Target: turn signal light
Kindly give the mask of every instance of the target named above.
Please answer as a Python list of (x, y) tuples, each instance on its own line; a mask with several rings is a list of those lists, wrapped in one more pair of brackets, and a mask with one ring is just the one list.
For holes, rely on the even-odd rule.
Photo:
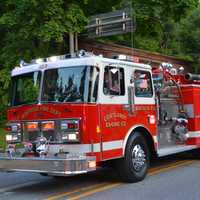
[(63, 120), (65, 121), (61, 121), (61, 130), (71, 130), (69, 131), (74, 130), (79, 130), (79, 121), (77, 120)]
[(91, 168), (96, 168), (96, 161), (89, 161), (88, 163), (88, 167)]
[(38, 122), (28, 122), (26, 125), (27, 131), (37, 131), (38, 129)]
[(7, 125), (4, 127), (4, 130), (7, 132), (11, 132), (12, 130), (11, 126)]
[(10, 123), (6, 125), (4, 129), (6, 130), (4, 131), (11, 132), (20, 132), (21, 130), (21, 124), (19, 123)]
[(76, 123), (68, 123), (68, 129), (76, 129), (74, 130), (78, 129), (78, 124)]

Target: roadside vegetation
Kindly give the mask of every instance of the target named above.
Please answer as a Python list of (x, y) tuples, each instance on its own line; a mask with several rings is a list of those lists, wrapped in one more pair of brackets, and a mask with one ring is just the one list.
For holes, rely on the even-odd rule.
[(0, 152), (6, 148), (5, 138), (5, 134), (6, 134), (4, 129), (2, 128), (0, 128)]

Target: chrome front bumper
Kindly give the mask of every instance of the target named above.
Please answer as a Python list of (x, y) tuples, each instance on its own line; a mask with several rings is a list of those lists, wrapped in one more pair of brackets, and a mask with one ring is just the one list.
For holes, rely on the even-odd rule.
[(29, 172), (33, 172), (51, 174), (61, 176), (65, 176), (79, 174), (86, 173), (90, 171), (96, 170), (96, 158), (91, 156), (75, 155), (68, 155), (65, 157), (60, 158), (56, 157), (14, 157), (10, 158), (6, 156), (5, 156), (0, 155), (0, 171), (14, 171)]

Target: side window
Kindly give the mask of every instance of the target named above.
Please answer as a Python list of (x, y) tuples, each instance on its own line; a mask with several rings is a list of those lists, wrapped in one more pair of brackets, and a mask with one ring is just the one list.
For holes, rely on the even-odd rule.
[(151, 76), (150, 72), (138, 70), (136, 70), (134, 74), (135, 90), (135, 96), (140, 97), (152, 97), (153, 95), (152, 84), (151, 80)]
[(89, 102), (93, 103), (97, 101), (98, 92), (99, 78), (99, 69), (96, 67), (91, 67), (90, 70), (90, 74), (89, 89), (88, 102)]
[(106, 66), (108, 67), (105, 67), (104, 78), (103, 91), (105, 95), (112, 95), (121, 96), (125, 94), (124, 74), (124, 70), (123, 68), (119, 68), (110, 66)]

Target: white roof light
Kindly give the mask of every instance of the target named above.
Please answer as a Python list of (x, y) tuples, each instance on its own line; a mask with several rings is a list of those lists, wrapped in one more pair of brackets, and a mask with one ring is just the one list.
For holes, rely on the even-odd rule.
[(114, 68), (110, 70), (112, 71), (111, 72), (114, 74), (119, 70), (115, 68)]
[(34, 61), (38, 64), (39, 64), (45, 61), (43, 60), (45, 59), (39, 58)]
[(24, 60), (20, 60), (20, 65), (19, 63), (20, 67), (26, 66), (25, 65), (25, 64)]
[(57, 60), (57, 56), (51, 56), (53, 57), (49, 57), (47, 60), (51, 62), (55, 62)]
[(169, 68), (169, 69), (173, 67), (174, 66), (170, 63), (164, 62), (160, 64), (162, 65), (161, 66), (165, 68)]
[[(130, 55), (126, 55), (123, 54), (119, 55), (116, 57), (114, 57), (120, 60), (129, 61), (134, 62), (134, 57)], [(137, 62), (138, 62), (138, 61), (137, 60)]]
[(118, 56), (118, 59), (122, 60), (126, 60), (127, 58), (127, 56), (126, 55), (122, 55), (122, 54)]

